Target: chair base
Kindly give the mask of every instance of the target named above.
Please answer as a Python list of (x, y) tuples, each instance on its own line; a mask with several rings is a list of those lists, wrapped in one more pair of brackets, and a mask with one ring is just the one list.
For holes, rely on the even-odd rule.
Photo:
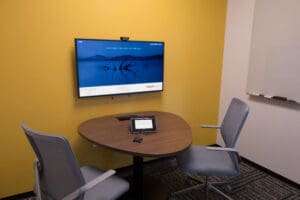
[(223, 192), (214, 186), (217, 185), (221, 185), (228, 184), (232, 181), (224, 182), (209, 182), (208, 180), (208, 176), (205, 177), (205, 180), (200, 177), (196, 177), (188, 174), (190, 180), (197, 182), (199, 184), (180, 190), (175, 192), (171, 194), (169, 200), (175, 200), (177, 195), (185, 193), (191, 190), (204, 188), (205, 192), (205, 200), (208, 200), (208, 191), (211, 190), (215, 191), (215, 192), (229, 200), (233, 200), (233, 199)]

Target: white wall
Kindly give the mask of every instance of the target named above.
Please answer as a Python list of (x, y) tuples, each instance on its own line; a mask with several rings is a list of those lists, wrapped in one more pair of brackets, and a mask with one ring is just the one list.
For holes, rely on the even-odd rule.
[[(223, 66), (220, 105), (220, 110), (219, 119), (223, 119), (224, 114), (232, 97), (236, 97), (240, 98), (248, 103), (250, 107), (250, 113), (247, 122), (243, 129), (236, 148), (241, 152), (241, 155), (291, 180), (300, 184), (300, 105), (290, 105), (286, 103), (267, 100), (256, 97), (249, 97), (246, 93), (247, 79), (252, 27), (252, 23), (254, 10), (255, 0), (228, 0), (227, 16)], [(218, 137), (218, 143), (222, 144), (221, 138)]]

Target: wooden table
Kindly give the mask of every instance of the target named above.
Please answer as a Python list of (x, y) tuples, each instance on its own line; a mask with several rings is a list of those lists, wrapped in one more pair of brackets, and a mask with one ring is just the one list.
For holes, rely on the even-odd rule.
[[(78, 130), (81, 136), (82, 136), (93, 143), (117, 151), (133, 155), (133, 184), (132, 186), (136, 199), (143, 199), (143, 157), (165, 157), (174, 155), (186, 149), (191, 145), (192, 139), (190, 126), (179, 116), (168, 112), (150, 111), (148, 112), (143, 112), (129, 113), (118, 115), (113, 115), (96, 118), (88, 120), (80, 124)], [(130, 129), (130, 120), (118, 121), (117, 116), (123, 116), (128, 115), (147, 116), (154, 115), (156, 122), (156, 133), (131, 134)], [(133, 142), (134, 137), (139, 137), (143, 139), (141, 143)]]

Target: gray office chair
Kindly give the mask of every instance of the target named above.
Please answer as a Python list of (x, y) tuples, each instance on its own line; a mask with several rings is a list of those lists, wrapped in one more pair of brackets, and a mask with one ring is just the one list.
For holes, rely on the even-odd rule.
[[(177, 156), (177, 160), (179, 165), (183, 171), (190, 173), (190, 174), (190, 178), (196, 181), (201, 183), (201, 184), (176, 192), (172, 194), (171, 199), (175, 199), (177, 194), (189, 191), (191, 189), (199, 188), (204, 187), (205, 191), (205, 199), (208, 199), (208, 190), (213, 190), (228, 199), (232, 199), (213, 185), (224, 184), (219, 182), (217, 183), (213, 183), (208, 181), (208, 176), (237, 176), (240, 174), (239, 167), (239, 162), (240, 160), (238, 151), (234, 148), (239, 135), (242, 128), (248, 115), (249, 111), (249, 107), (242, 101), (236, 98), (233, 98), (229, 106), (222, 123), (221, 126), (207, 125), (202, 125), (203, 128), (217, 128), (219, 129), (225, 144), (225, 148), (220, 147), (192, 146), (187, 150)], [(196, 174), (200, 176), (205, 176), (205, 180), (200, 179), (195, 176), (192, 176), (191, 174)], [(226, 190), (231, 190), (230, 185), (226, 185)]]
[(81, 200), (109, 200), (116, 199), (125, 193), (129, 188), (129, 183), (119, 177), (112, 175), (116, 172), (113, 170), (109, 170), (105, 172), (94, 167), (89, 166), (79, 167), (78, 163), (66, 138), (61, 136), (44, 134), (29, 128), (23, 123), (20, 123), (37, 157), (34, 163), (35, 175), (35, 192), (37, 196), (37, 199), (64, 200), (78, 199)]

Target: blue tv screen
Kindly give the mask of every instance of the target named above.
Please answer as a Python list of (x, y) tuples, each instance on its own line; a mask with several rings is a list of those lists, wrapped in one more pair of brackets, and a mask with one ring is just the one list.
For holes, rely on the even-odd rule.
[(75, 47), (76, 59), (77, 75), (78, 97), (85, 97), (113, 95), (139, 93), (159, 91), (163, 90), (164, 57), (164, 42), (144, 41), (133, 41), (111, 40), (89, 39), (75, 39)]

